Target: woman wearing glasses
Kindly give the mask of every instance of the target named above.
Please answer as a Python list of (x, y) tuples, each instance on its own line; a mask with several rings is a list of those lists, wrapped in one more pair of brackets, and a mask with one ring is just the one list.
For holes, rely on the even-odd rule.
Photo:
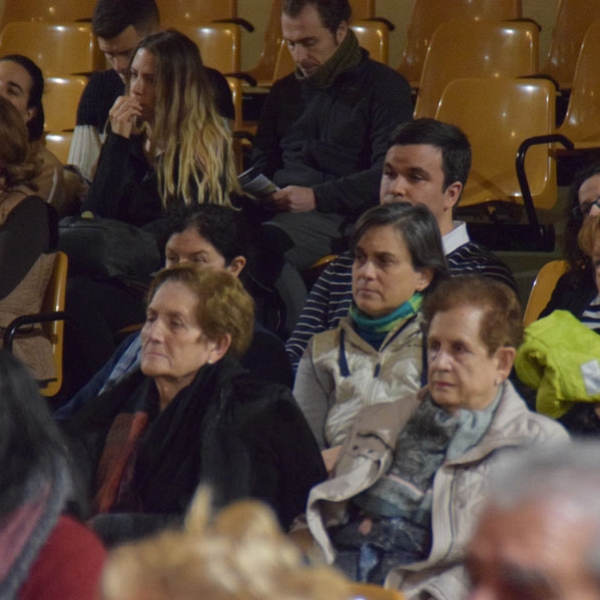
[[(598, 224), (600, 217), (600, 160), (586, 166), (576, 174), (570, 190), (564, 241), (564, 257), (568, 264), (568, 270), (558, 281), (550, 301), (539, 317), (547, 317), (555, 311), (568, 311), (582, 323), (581, 329), (576, 328), (577, 322), (569, 329), (570, 344), (560, 345), (560, 364), (552, 381), (562, 382), (560, 397), (556, 395), (552, 386), (541, 386), (541, 382), (529, 378), (525, 369), (536, 348), (534, 340), (541, 339), (550, 352), (544, 359), (546, 364), (552, 363), (551, 352), (556, 340), (555, 335), (561, 326), (560, 322), (565, 316), (557, 313), (542, 327), (535, 323), (528, 328), (525, 342), (516, 361), (517, 374), (527, 385), (540, 388), (537, 393), (536, 402), (537, 410), (557, 418), (572, 435), (600, 436), (600, 405), (580, 389), (568, 386), (574, 381), (579, 381), (579, 375), (573, 373), (569, 352), (574, 343), (580, 350), (578, 361), (589, 351), (589, 360), (595, 359), (592, 339), (585, 332), (586, 328), (600, 334), (600, 289), (597, 285), (597, 265), (600, 245), (596, 246), (595, 238), (599, 229)], [(569, 400), (573, 403), (568, 410), (562, 410), (560, 400)]]
[(547, 316), (555, 310), (567, 310), (580, 320), (585, 313), (594, 312), (600, 320), (600, 298), (596, 289), (594, 271), (591, 258), (584, 253), (579, 247), (577, 237), (583, 223), (588, 217), (600, 215), (600, 161), (588, 165), (577, 173), (570, 188), (567, 220), (564, 236), (564, 257), (568, 264), (568, 270), (558, 281), (549, 303), (539, 317)]

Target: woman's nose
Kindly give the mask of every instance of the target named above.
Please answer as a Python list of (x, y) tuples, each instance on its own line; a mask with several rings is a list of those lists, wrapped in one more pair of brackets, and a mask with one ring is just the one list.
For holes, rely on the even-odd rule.
[(370, 279), (374, 277), (375, 273), (375, 268), (374, 270), (373, 262), (369, 260), (365, 260), (363, 264), (359, 268), (358, 273), (359, 277)]
[(148, 338), (154, 341), (162, 341), (163, 337), (164, 330), (161, 323), (159, 319), (155, 319), (157, 320), (146, 322), (145, 327)]
[(139, 77), (131, 83), (130, 88), (130, 94), (133, 96), (138, 96), (142, 94), (143, 89), (143, 85), (140, 78)]
[(430, 367), (441, 370), (447, 369), (449, 364), (449, 357), (447, 351), (446, 353), (443, 349), (439, 349), (434, 351), (429, 350), (429, 355), (428, 359)]
[(489, 586), (477, 585), (472, 588), (467, 600), (497, 600), (498, 596)]

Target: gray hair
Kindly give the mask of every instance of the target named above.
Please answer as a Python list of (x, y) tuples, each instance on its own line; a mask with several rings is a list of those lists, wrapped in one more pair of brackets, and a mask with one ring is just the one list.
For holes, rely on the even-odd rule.
[(505, 512), (526, 504), (540, 504), (549, 503), (566, 505), (574, 518), (584, 520), (591, 530), (595, 530), (595, 534), (587, 550), (585, 559), (586, 565), (600, 589), (600, 441), (592, 440), (579, 440), (550, 447), (546, 446), (517, 453), (501, 466), (491, 479), (488, 506)]

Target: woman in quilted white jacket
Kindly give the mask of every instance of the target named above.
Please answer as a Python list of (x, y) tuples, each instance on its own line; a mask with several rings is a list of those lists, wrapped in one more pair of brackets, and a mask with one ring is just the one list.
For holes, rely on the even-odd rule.
[(548, 418), (530, 411), (508, 380), (516, 350), (522, 338), (522, 317), (516, 294), (499, 282), (475, 277), (454, 277), (442, 283), (427, 300), (423, 310), (427, 333), (428, 385), (416, 395), (401, 401), (363, 408), (340, 452), (331, 478), (310, 490), (305, 521), (327, 562), (334, 563), (351, 578), (399, 588), (409, 600), (465, 600), (468, 594), (468, 583), (463, 564), (464, 552), (489, 491), (490, 476), (507, 457), (529, 446), (563, 442), (569, 438), (562, 426)]
[(333, 447), (342, 443), (350, 430), (356, 416), (363, 406), (390, 401), (413, 395), (423, 385), (423, 338), (421, 328), (420, 308), (425, 294), (448, 274), (436, 219), (425, 206), (399, 202), (375, 207), (365, 213), (356, 224), (350, 243), (355, 258), (352, 273), (354, 300), (349, 312), (336, 329), (317, 334), (311, 340), (300, 362), (294, 388), (294, 394), (321, 448)]

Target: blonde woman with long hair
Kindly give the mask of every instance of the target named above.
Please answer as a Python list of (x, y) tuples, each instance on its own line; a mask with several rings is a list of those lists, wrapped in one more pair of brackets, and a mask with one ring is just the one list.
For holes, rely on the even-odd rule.
[(206, 74), (197, 46), (186, 36), (173, 29), (148, 36), (138, 44), (132, 56), (126, 95), (118, 97), (109, 114), (110, 130), (101, 153), (94, 181), (82, 208), (100, 216), (122, 220), (137, 225), (144, 225), (158, 219), (172, 206), (197, 203), (230, 204), (230, 194), (238, 189), (229, 129), (216, 107), (213, 88)]

